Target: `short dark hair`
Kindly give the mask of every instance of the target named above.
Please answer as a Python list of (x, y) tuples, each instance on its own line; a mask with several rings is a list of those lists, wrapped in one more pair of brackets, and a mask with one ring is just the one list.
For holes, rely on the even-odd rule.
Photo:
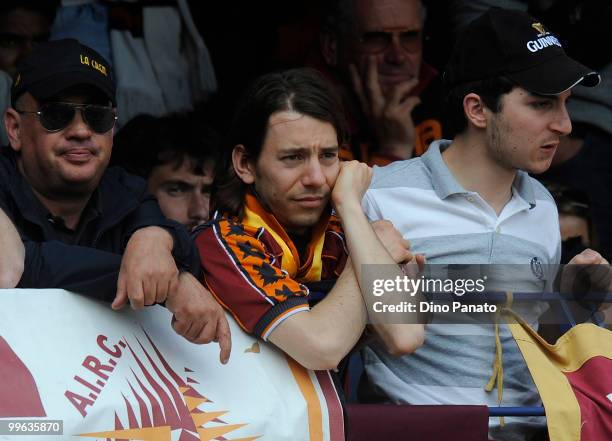
[(150, 174), (154, 167), (164, 164), (172, 163), (177, 169), (187, 160), (191, 161), (192, 169), (195, 174), (204, 174), (204, 167), (206, 162), (211, 161), (216, 164), (220, 156), (221, 138), (219, 134), (205, 123), (197, 120), (197, 114), (173, 114), (160, 117), (144, 114), (139, 115), (131, 120), (115, 135), (113, 151), (113, 164), (122, 166), (131, 173), (136, 174), (146, 179)]
[(506, 94), (511, 92), (517, 85), (506, 77), (500, 76), (457, 85), (453, 87), (448, 91), (446, 101), (446, 116), (449, 126), (449, 133), (458, 134), (464, 131), (467, 126), (467, 120), (465, 116), (463, 105), (463, 99), (467, 94), (472, 93), (479, 95), (485, 104), (493, 113), (497, 113), (502, 110), (501, 103), (501, 97)]
[(38, 13), (43, 16), (52, 24), (55, 18), (57, 10), (60, 4), (60, 0), (3, 0), (0, 6), (0, 17), (17, 9), (24, 9)]
[(264, 75), (255, 80), (248, 89), (237, 106), (229, 133), (223, 157), (217, 169), (213, 194), (214, 209), (225, 215), (241, 218), (244, 214), (244, 200), (248, 187), (236, 174), (232, 162), (232, 151), (235, 146), (243, 145), (250, 159), (256, 163), (260, 155), (268, 128), (268, 123), (272, 114), (287, 110), (294, 111), (331, 124), (337, 133), (339, 147), (348, 142), (348, 131), (341, 102), (334, 90), (320, 73), (311, 68), (299, 68)]

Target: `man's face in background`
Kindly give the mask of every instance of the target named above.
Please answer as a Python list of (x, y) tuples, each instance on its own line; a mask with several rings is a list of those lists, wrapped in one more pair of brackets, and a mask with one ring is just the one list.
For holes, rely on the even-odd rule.
[(201, 170), (197, 169), (195, 161), (189, 157), (183, 157), (179, 164), (173, 161), (164, 163), (153, 168), (147, 179), (148, 190), (157, 197), (161, 210), (166, 217), (181, 223), (191, 230), (209, 219), (209, 212), (210, 198), (214, 174), (214, 161), (206, 161)]
[(355, 64), (362, 80), (366, 80), (369, 63), (375, 64), (383, 94), (388, 97), (397, 86), (419, 76), (422, 60), (422, 48), (423, 12), (420, 0), (354, 0), (352, 6), (352, 15), (353, 23), (349, 26), (350, 31), (338, 40), (337, 55), (338, 68), (346, 72), (350, 63)]
[(31, 52), (34, 45), (39, 42), (48, 40), (50, 31), (51, 23), (47, 17), (36, 11), (19, 7), (0, 14), (0, 70), (3, 70), (13, 77), (16, 73), (16, 66)]

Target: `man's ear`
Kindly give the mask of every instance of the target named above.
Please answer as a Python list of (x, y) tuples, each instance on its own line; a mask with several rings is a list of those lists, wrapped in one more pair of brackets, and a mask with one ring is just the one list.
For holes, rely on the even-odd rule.
[(473, 125), (478, 128), (484, 129), (487, 125), (487, 114), (491, 112), (486, 106), (479, 95), (474, 93), (468, 93), (463, 100), (463, 108), (466, 119)]
[(21, 151), (21, 139), (20, 135), (21, 129), (21, 116), (16, 110), (12, 108), (8, 108), (4, 114), (4, 122), (7, 134), (11, 148), (15, 151)]
[(336, 68), (338, 64), (338, 39), (334, 32), (327, 31), (322, 31), (319, 36), (319, 41), (320, 45), (321, 53), (326, 63), (331, 67)]
[(239, 178), (246, 184), (253, 184), (255, 181), (255, 167), (254, 163), (247, 153), (245, 147), (240, 144), (234, 147), (232, 154), (232, 160), (234, 169)]

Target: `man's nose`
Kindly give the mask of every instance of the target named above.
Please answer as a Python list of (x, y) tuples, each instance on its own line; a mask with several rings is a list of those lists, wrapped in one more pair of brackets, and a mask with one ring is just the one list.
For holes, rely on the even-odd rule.
[(75, 114), (72, 120), (66, 128), (66, 138), (77, 138), (81, 139), (90, 138), (93, 134), (93, 132), (89, 126), (84, 120), (80, 109), (75, 109)]
[(208, 220), (209, 216), (209, 197), (201, 194), (198, 192), (193, 192), (189, 200), (188, 213), (190, 220), (200, 221), (204, 222)]
[(304, 186), (313, 186), (318, 187), (322, 185), (326, 182), (322, 167), (320, 162), (317, 157), (316, 159), (309, 160), (305, 167), (304, 173), (302, 178), (302, 182)]
[(392, 64), (403, 64), (406, 59), (406, 51), (400, 42), (399, 36), (396, 34), (394, 34), (389, 45), (386, 49), (384, 53), (385, 61)]
[(572, 123), (565, 104), (563, 104), (560, 108), (555, 118), (551, 124), (551, 130), (555, 131), (561, 135), (567, 135), (571, 133), (572, 129)]

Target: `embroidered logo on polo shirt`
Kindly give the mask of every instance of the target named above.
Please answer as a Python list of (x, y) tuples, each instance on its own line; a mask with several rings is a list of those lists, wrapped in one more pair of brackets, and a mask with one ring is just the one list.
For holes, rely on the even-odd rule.
[(530, 264), (532, 272), (538, 280), (543, 280), (544, 278), (544, 272), (541, 261), (537, 257), (533, 257), (531, 260)]

